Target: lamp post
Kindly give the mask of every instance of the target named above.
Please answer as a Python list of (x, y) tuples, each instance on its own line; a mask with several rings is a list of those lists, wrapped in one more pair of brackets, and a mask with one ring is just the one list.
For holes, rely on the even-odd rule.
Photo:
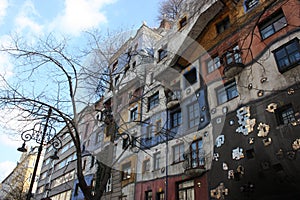
[[(26, 200), (30, 200), (32, 196), (32, 191), (35, 180), (36, 175), (40, 158), (43, 148), (44, 145), (48, 144), (52, 144), (52, 145), (56, 150), (53, 156), (49, 156), (53, 159), (59, 159), (57, 155), (57, 151), (62, 145), (62, 144), (59, 138), (57, 138), (55, 133), (55, 129), (52, 127), (48, 130), (48, 125), (49, 121), (52, 111), (51, 107), (48, 111), (48, 112), (46, 120), (44, 124), (43, 123), (35, 124), (33, 128), (34, 129), (28, 130), (26, 131), (21, 134), (21, 137), (24, 142), (23, 141), (22, 147), (18, 148), (17, 150), (21, 152), (25, 152), (27, 151), (26, 146), (26, 142), (31, 141), (29, 140), (34, 140), (39, 144), (37, 156), (33, 171), (27, 196), (26, 195)], [(52, 133), (54, 130), (54, 134)]]

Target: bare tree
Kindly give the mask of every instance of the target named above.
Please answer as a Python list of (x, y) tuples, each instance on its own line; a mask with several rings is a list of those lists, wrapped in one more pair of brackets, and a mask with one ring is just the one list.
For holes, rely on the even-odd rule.
[(158, 13), (159, 11), (158, 18), (157, 16), (158, 20), (168, 19), (167, 20), (173, 21), (177, 19), (179, 14), (182, 12), (184, 4), (187, 0), (164, 0), (160, 3)]
[[(40, 38), (30, 43), (23, 38), (12, 36), (10, 44), (1, 48), (1, 53), (7, 53), (14, 59), (15, 73), (13, 80), (8, 80), (1, 76), (2, 80), (5, 84), (0, 90), (0, 107), (4, 109), (14, 110), (15, 109), (21, 110), (24, 121), (37, 122), (44, 120), (48, 117), (48, 110), (52, 110), (49, 121), (52, 126), (61, 128), (65, 127), (66, 131), (59, 132), (70, 134), (76, 150), (77, 157), (76, 161), (77, 167), (77, 176), (80, 187), (86, 199), (91, 200), (100, 199), (103, 193), (104, 187), (98, 188), (94, 190), (87, 183), (84, 176), (82, 162), (82, 147), (80, 125), (86, 115), (94, 116), (95, 109), (82, 109), (86, 107), (92, 108), (99, 95), (111, 85), (111, 73), (107, 67), (111, 56), (117, 48), (116, 38), (114, 41), (114, 46), (109, 46), (107, 39), (98, 35), (93, 35), (92, 39), (97, 46), (91, 51), (86, 51), (79, 55), (78, 52), (74, 53), (68, 45), (68, 40), (64, 38), (60, 40), (50, 34), (47, 38), (43, 39)], [(103, 176), (103, 185), (105, 185), (110, 176)], [(109, 170), (102, 170), (104, 174), (109, 174)], [(95, 62), (91, 62), (93, 57)], [(25, 126), (23, 131), (27, 131)], [(84, 60), (88, 57), (88, 61)]]

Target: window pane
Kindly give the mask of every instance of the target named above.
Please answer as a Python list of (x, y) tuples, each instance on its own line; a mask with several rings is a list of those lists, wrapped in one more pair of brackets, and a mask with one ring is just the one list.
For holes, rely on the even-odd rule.
[(227, 102), (227, 95), (225, 90), (221, 90), (223, 91), (219, 91), (218, 94), (218, 103), (221, 104), (225, 102)]
[(272, 35), (273, 33), (274, 35), (274, 30), (272, 26), (273, 25), (270, 25), (265, 28), (261, 30), (261, 34), (263, 39), (264, 39)]
[(274, 23), (274, 28), (276, 32), (283, 28), (285, 26), (286, 26), (287, 23), (285, 17), (280, 18), (277, 22)]

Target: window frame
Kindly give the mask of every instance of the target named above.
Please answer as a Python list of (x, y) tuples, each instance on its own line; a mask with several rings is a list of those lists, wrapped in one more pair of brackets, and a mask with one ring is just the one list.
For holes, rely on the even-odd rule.
[(158, 62), (162, 61), (162, 60), (168, 56), (168, 53), (166, 49), (168, 48), (165, 46), (164, 46), (157, 51), (158, 53)]
[[(182, 192), (186, 195), (183, 196), (187, 197), (188, 192), (193, 192), (190, 194), (193, 194), (193, 198), (191, 199), (195, 199), (195, 188), (194, 188), (195, 186), (193, 178), (192, 180), (188, 180), (183, 182), (180, 182), (176, 184), (177, 186), (176, 188), (177, 192), (176, 190), (177, 199), (179, 199), (181, 191)], [(187, 198), (186, 198), (182, 200), (187, 200)], [(190, 183), (192, 184), (189, 184)]]
[[(278, 71), (281, 73), (283, 73), (291, 69), (300, 64), (300, 48), (299, 39), (297, 38), (295, 38), (282, 45), (278, 48), (272, 51), (273, 54), (277, 65)], [(290, 45), (296, 45), (295, 48), (296, 49), (292, 52), (288, 52), (288, 47), (292, 46)], [(283, 60), (284, 61), (288, 61), (289, 63), (289, 65), (285, 66), (283, 66), (279, 63)], [(280, 59), (278, 54), (283, 50), (285, 55)], [(293, 58), (294, 59), (296, 60), (294, 62), (291, 62)], [(296, 59), (297, 57), (298, 56), (299, 57), (298, 60)], [(295, 56), (295, 58), (294, 58), (290, 56)], [(297, 56), (294, 55), (296, 54)], [(286, 64), (285, 62), (284, 64)]]
[(143, 161), (143, 172), (142, 170), (143, 173), (148, 172), (150, 172), (151, 162), (150, 164), (150, 159), (147, 159)]
[(152, 95), (148, 97), (148, 111), (158, 106), (159, 104), (159, 91), (156, 92)]
[[(237, 85), (235, 79), (231, 80), (233, 81), (229, 81), (222, 86), (216, 89), (217, 102), (219, 106), (220, 105), (230, 101), (231, 100), (239, 96), (238, 90), (237, 89)], [(226, 96), (226, 100), (224, 101), (220, 101), (221, 97), (220, 95), (225, 92)], [(231, 88), (235, 88), (236, 89), (231, 91), (233, 92), (237, 92), (236, 93), (235, 97), (234, 95), (229, 95), (229, 90), (233, 89)]]
[[(296, 121), (295, 116), (295, 112), (293, 107), (292, 104), (289, 104), (282, 106), (276, 109), (275, 112), (277, 124), (278, 126), (283, 125), (287, 125), (295, 121)], [(283, 116), (284, 115), (286, 116)]]
[[(259, 23), (258, 27), (262, 41), (270, 37), (281, 30), (287, 26), (287, 20), (281, 8), (279, 10), (275, 12), (270, 16), (261, 22)], [(282, 22), (282, 25), (277, 27), (276, 25), (281, 24)]]
[(152, 190), (148, 190), (146, 191), (145, 192), (145, 200), (152, 200), (153, 199), (153, 195)]
[[(201, 138), (192, 142), (190, 146), (190, 156), (191, 160), (190, 165), (191, 168), (203, 168), (205, 165), (205, 156), (199, 153), (204, 153), (203, 146), (203, 142), (202, 138)], [(196, 151), (196, 158), (193, 158), (193, 156)], [(193, 146), (194, 144), (196, 145), (194, 150)], [(192, 162), (195, 160), (197, 162)], [(196, 165), (193, 164), (196, 163)], [(204, 157), (199, 157), (202, 156)], [(200, 143), (200, 147), (199, 145)]]
[(180, 108), (176, 108), (178, 109), (171, 110), (170, 113), (170, 127), (171, 129), (179, 127), (182, 123), (182, 113)]
[(156, 195), (156, 200), (165, 200), (165, 192), (163, 191), (159, 192), (157, 192)]
[(131, 161), (123, 164), (122, 165), (122, 172), (121, 176), (122, 174), (121, 179), (123, 181), (128, 180), (132, 178), (132, 172), (131, 165)]
[(209, 74), (213, 72), (221, 67), (221, 60), (219, 56), (217, 55), (215, 55), (210, 58), (206, 60), (207, 73)]
[(247, 12), (255, 7), (259, 4), (259, 0), (254, 0), (255, 2), (251, 5), (250, 6), (246, 3), (250, 3), (250, 0), (244, 0), (244, 2), (243, 3), (245, 12)]
[[(198, 101), (195, 101), (191, 103), (192, 104), (187, 105), (187, 110), (188, 114), (187, 112), (188, 120), (188, 128), (192, 128), (198, 126), (200, 122), (200, 110), (199, 106)], [(191, 123), (193, 120), (193, 126)], [(195, 109), (196, 108), (198, 109)]]
[(161, 155), (161, 154), (162, 153), (158, 152), (154, 154), (153, 155), (153, 170), (155, 171), (160, 169)]
[[(172, 147), (173, 157), (173, 163), (176, 164), (174, 163), (179, 163), (184, 161), (184, 143), (181, 143), (177, 144)], [(176, 152), (177, 150), (178, 152), (178, 153)]]

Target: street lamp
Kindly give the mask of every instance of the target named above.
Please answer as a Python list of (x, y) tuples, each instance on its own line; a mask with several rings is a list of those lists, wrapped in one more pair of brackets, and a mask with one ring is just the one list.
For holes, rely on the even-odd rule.
[(50, 158), (55, 159), (59, 159), (57, 155), (57, 150), (61, 148), (62, 144), (61, 140), (60, 139), (56, 137), (56, 133), (54, 128), (48, 125), (49, 121), (52, 111), (51, 107), (48, 111), (47, 117), (45, 123), (41, 123), (37, 124), (34, 125), (33, 129), (25, 131), (21, 134), (21, 137), (24, 142), (23, 142), (22, 146), (17, 149), (17, 150), (21, 152), (25, 152), (27, 151), (26, 146), (26, 142), (31, 141), (29, 140), (34, 140), (39, 144), (37, 156), (32, 175), (32, 179), (31, 179), (29, 188), (26, 200), (30, 200), (33, 195), (32, 194), (32, 190), (36, 175), (40, 158), (43, 148), (44, 145), (48, 145), (51, 144), (56, 150), (53, 156), (50, 156)]

